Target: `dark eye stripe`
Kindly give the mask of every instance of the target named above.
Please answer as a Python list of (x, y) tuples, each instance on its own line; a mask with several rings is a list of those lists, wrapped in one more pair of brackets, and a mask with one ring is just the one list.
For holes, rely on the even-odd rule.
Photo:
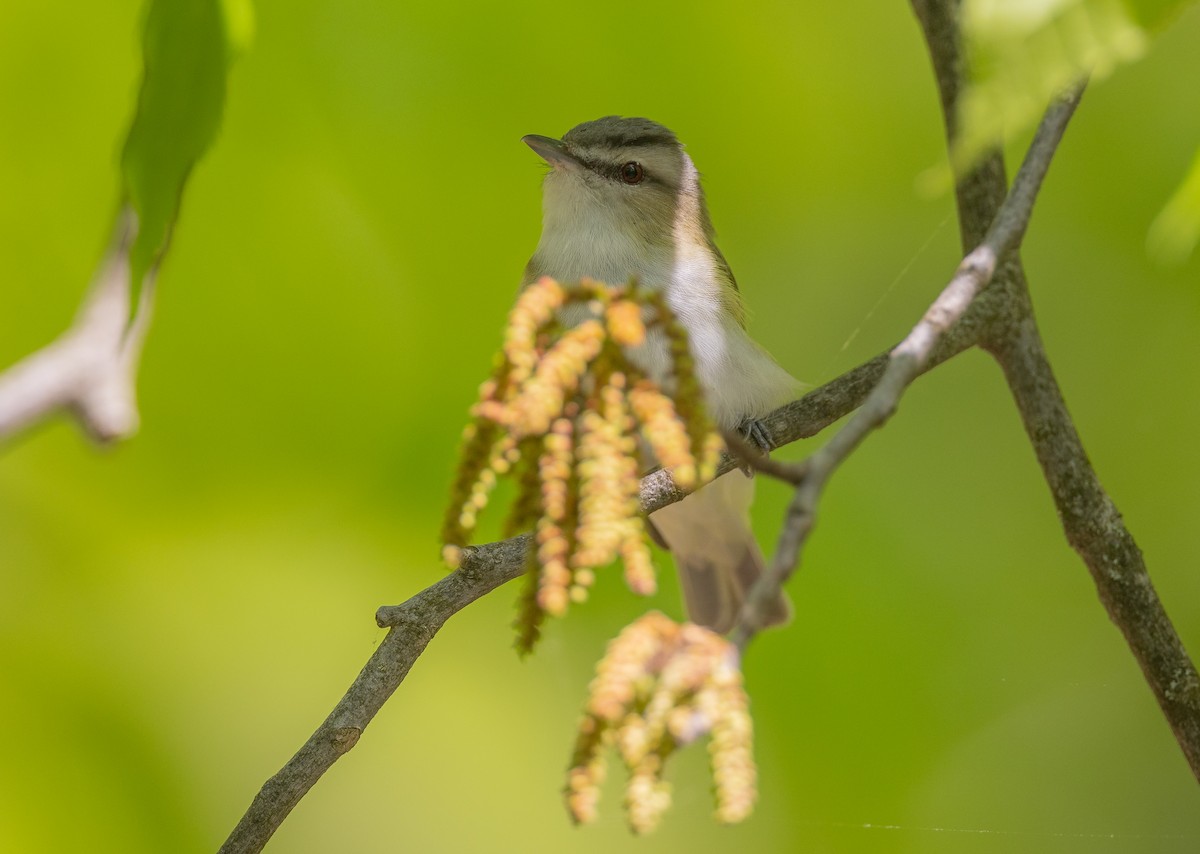
[[(592, 157), (582, 158), (582, 162), (594, 173), (609, 180), (625, 183), (621, 173), (626, 163), (615, 164)], [(644, 170), (639, 185), (654, 185), (664, 187), (673, 191), (677, 189), (677, 185), (673, 182), (666, 180), (661, 173)]]

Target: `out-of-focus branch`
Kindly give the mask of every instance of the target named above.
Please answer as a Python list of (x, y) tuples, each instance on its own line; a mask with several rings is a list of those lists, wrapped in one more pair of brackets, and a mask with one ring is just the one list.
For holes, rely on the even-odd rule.
[[(980, 342), (1002, 368), (1056, 506), (1067, 539), (1086, 564), (1109, 617), (1121, 631), (1166, 718), (1194, 775), (1200, 780), (1200, 678), (1149, 577), (1142, 554), (1090, 463), (1056, 380), (1037, 327), (1024, 270), (1015, 254), (996, 283), (994, 317)], [(953, 0), (911, 0), (926, 39), (942, 99), (947, 136), (952, 143), (955, 136), (954, 118), (963, 82), (958, 3)], [(1004, 192), (1004, 170), (997, 154), (959, 184), (958, 202), (965, 244), (974, 227), (992, 217)]]
[[(768, 607), (797, 565), (800, 552), (814, 524), (818, 501), (830, 477), (870, 432), (883, 425), (896, 408), (905, 390), (926, 366), (938, 343), (965, 314), (975, 297), (991, 281), (999, 259), (1019, 246), (1028, 224), (1037, 194), (1063, 133), (1083, 91), (1079, 88), (1051, 106), (1043, 119), (1009, 195), (998, 212), (983, 241), (964, 258), (953, 278), (907, 337), (892, 350), (884, 373), (859, 410), (831, 440), (805, 462), (772, 562), (748, 596), (730, 638), (742, 649), (757, 632), (769, 625)], [(769, 474), (780, 475), (750, 455), (746, 461)]]
[(113, 243), (100, 265), (95, 278), (72, 326), (52, 343), (0, 373), (0, 441), (63, 409), (70, 410), (88, 434), (101, 443), (128, 437), (137, 431), (139, 418), (136, 400), (136, 376), (141, 350), (150, 321), (153, 289), (153, 272), (141, 290), (136, 313), (130, 321), (130, 273), (129, 252), (136, 226), (134, 214), (126, 209), (119, 218)]

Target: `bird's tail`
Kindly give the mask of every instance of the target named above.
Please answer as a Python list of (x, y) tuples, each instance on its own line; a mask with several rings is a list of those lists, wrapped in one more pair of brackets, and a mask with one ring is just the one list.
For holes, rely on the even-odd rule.
[[(764, 559), (750, 528), (749, 509), (754, 493), (754, 480), (737, 470), (721, 477), (680, 501), (652, 513), (650, 520), (661, 540), (673, 553), (680, 577), (689, 619), (723, 635), (733, 628), (747, 593), (764, 570)], [(768, 624), (785, 623), (791, 616), (791, 607), (783, 592), (768, 607)]]

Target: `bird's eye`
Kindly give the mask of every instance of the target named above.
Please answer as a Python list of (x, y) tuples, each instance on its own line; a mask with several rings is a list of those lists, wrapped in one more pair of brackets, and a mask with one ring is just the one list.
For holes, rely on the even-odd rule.
[(626, 183), (632, 185), (640, 183), (644, 177), (644, 173), (643, 168), (639, 162), (632, 161), (624, 164), (620, 167), (619, 173), (622, 180)]

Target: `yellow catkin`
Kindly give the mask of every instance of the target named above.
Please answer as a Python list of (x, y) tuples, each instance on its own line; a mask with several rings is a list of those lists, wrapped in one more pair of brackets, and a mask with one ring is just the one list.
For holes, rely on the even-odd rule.
[(627, 531), (620, 548), (620, 554), (625, 567), (626, 582), (631, 591), (639, 595), (648, 596), (653, 595), (657, 589), (656, 576), (649, 549), (646, 543), (642, 520), (635, 517), (627, 522)]
[(517, 493), (504, 526), (505, 537), (510, 537), (528, 529), (535, 524), (541, 512), (541, 481), (538, 465), (542, 449), (543, 441), (542, 437), (525, 437), (513, 448), (505, 453), (504, 460), (516, 481)]
[(724, 441), (718, 433), (710, 431), (706, 437), (699, 463), (698, 477), (700, 483), (710, 482), (715, 476), (722, 453), (725, 449)]
[(531, 373), (537, 360), (535, 346), (537, 336), (541, 329), (554, 321), (557, 310), (562, 306), (565, 295), (561, 286), (551, 278), (543, 277), (523, 290), (509, 317), (503, 348), (504, 354), (512, 366), (511, 375), (515, 383), (523, 382)]
[(629, 404), (642, 427), (642, 433), (653, 450), (656, 457), (663, 466), (670, 469), (677, 484), (684, 489), (690, 489), (695, 485), (697, 473), (696, 460), (692, 453), (691, 439), (670, 398), (666, 397), (650, 380), (642, 379), (629, 392)]
[(657, 613), (650, 613), (625, 629), (610, 645), (597, 670), (580, 728), (565, 791), (571, 815), (594, 817), (600, 788), (594, 772), (604, 745), (612, 743), (630, 774), (625, 797), (627, 821), (638, 834), (654, 829), (670, 802), (670, 789), (662, 778), (665, 763), (674, 750), (708, 733), (718, 821), (729, 823), (739, 821), (750, 813), (756, 796), (756, 772), (752, 756), (752, 729), (735, 646), (706, 628), (689, 623), (680, 625)]
[(659, 612), (650, 612), (626, 628), (609, 644), (604, 657), (597, 666), (597, 674), (589, 689), (588, 712), (614, 723), (622, 718), (626, 709), (637, 697), (638, 680), (649, 671), (651, 662), (664, 648), (664, 641), (678, 631), (678, 625)]
[(589, 409), (580, 414), (579, 421), (581, 432), (579, 455), (580, 498), (577, 537), (578, 546), (572, 561), (576, 568), (589, 568), (602, 566), (612, 561), (619, 543), (619, 527), (624, 508), (620, 504), (618, 481), (621, 464), (619, 443), (610, 426), (596, 409)]
[(538, 603), (539, 569), (535, 545), (530, 543), (526, 560), (525, 584), (518, 602), (517, 613), (513, 625), (517, 632), (515, 646), (519, 654), (523, 656), (531, 652), (539, 639), (545, 612)]
[(569, 482), (574, 459), (572, 443), (573, 427), (568, 419), (559, 419), (554, 423), (552, 432), (544, 438), (542, 453), (537, 466), (541, 485), (541, 504), (544, 515), (557, 522), (562, 522), (566, 518), (570, 486)]
[(576, 823), (589, 823), (596, 818), (601, 785), (605, 779), (606, 767), (604, 749), (610, 729), (607, 721), (588, 715), (580, 725), (564, 792), (569, 814)]
[(605, 317), (609, 335), (614, 342), (624, 347), (635, 347), (644, 343), (647, 331), (642, 318), (642, 307), (635, 301), (628, 299), (621, 299), (608, 306)]
[(562, 413), (568, 399), (578, 389), (581, 379), (604, 344), (605, 328), (596, 320), (588, 320), (567, 332), (541, 357), (531, 378), (521, 386), (516, 397), (508, 404), (506, 419), (508, 428), (517, 436), (544, 433), (554, 417)]
[(571, 549), (571, 542), (563, 524), (568, 514), (571, 471), (571, 424), (563, 418), (555, 424), (555, 431), (545, 438), (538, 466), (541, 488), (542, 517), (537, 522), (535, 537), (537, 560), (541, 568), (536, 599), (538, 605), (548, 614), (558, 616), (564, 614), (568, 606), (571, 574), (567, 563)]
[(735, 823), (750, 815), (757, 796), (756, 784), (757, 774), (752, 751), (753, 728), (740, 672), (735, 670), (717, 690), (717, 708), (713, 716), (712, 737), (709, 746), (717, 807), (717, 819), (724, 823)]
[(568, 550), (568, 543), (563, 530), (548, 517), (544, 516), (538, 522), (536, 535), (537, 547), (537, 558), (541, 568), (538, 585), (537, 602), (543, 611), (552, 616), (561, 616), (566, 612), (569, 601), (569, 590), (571, 574), (566, 561)]
[(625, 800), (627, 819), (632, 831), (637, 834), (644, 834), (654, 830), (671, 803), (671, 786), (659, 777), (654, 767), (638, 768), (631, 776), (626, 792)]
[[(559, 615), (573, 602), (583, 602), (594, 580), (594, 570), (620, 557), (629, 589), (641, 595), (654, 592), (656, 581), (640, 517), (639, 480), (647, 448), (683, 487), (692, 488), (712, 477), (722, 444), (705, 415), (686, 333), (659, 292), (630, 283), (614, 287), (590, 280), (565, 285), (543, 278), (524, 289), (513, 309), (491, 377), (482, 384), (465, 436), (443, 528), (444, 559), (456, 567), (500, 477), (514, 477), (518, 491), (504, 530), (510, 535), (534, 527), (537, 579), (520, 608), (518, 645), (527, 649), (537, 635), (533, 610)], [(640, 373), (626, 351), (643, 345), (651, 333), (665, 342), (670, 364), (660, 387)]]
[(477, 420), (468, 425), (464, 430), (461, 444), (460, 459), (444, 521), (441, 538), (444, 544), (459, 546), (465, 545), (474, 526), (474, 513), (464, 513), (470, 507), (481, 475), (491, 464), (493, 450), (504, 436), (495, 424)]

